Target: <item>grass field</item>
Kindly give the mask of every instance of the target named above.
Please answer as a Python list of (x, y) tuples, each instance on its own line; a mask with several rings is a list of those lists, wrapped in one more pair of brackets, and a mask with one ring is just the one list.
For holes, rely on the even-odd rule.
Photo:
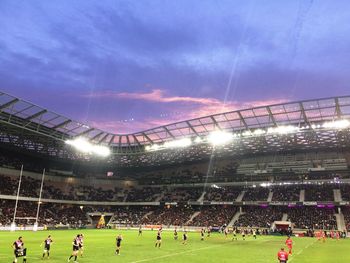
[[(189, 240), (187, 245), (183, 245), (180, 240), (174, 241), (172, 232), (163, 232), (163, 243), (160, 249), (154, 247), (156, 231), (143, 231), (143, 236), (139, 237), (137, 231), (97, 230), (85, 230), (81, 231), (85, 236), (85, 252), (84, 257), (77, 260), (81, 263), (138, 262), (149, 262), (184, 263), (191, 262), (195, 263), (212, 262), (277, 262), (276, 257), (277, 252), (284, 243), (286, 237), (260, 236), (255, 240), (249, 236), (244, 242), (239, 235), (239, 241), (233, 241), (229, 238), (225, 239), (223, 235), (215, 233), (204, 241), (200, 241), (199, 233), (189, 233)], [(14, 232), (0, 232), (0, 263), (11, 263), (13, 258), (11, 245), (18, 236), (22, 235), (27, 249), (28, 262), (41, 262), (42, 249), (39, 244), (51, 233), (54, 243), (51, 249), (51, 256), (49, 260), (45, 259), (44, 262), (59, 263), (66, 262), (71, 250), (73, 237), (80, 231), (70, 231)], [(310, 238), (294, 238), (294, 252), (289, 262), (301, 262), (305, 263), (320, 262), (330, 263), (339, 262), (350, 262), (350, 240), (327, 240), (325, 244)], [(114, 255), (115, 249), (115, 236), (120, 232), (123, 236), (121, 256)]]

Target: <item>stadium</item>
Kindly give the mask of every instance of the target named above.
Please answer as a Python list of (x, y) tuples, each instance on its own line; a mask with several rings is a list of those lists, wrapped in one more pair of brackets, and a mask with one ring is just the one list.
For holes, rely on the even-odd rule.
[[(123, 135), (111, 134), (75, 121), (2, 92), (1, 97), (1, 198), (2, 206), (1, 225), (4, 230), (17, 230), (98, 229), (136, 230), (140, 228), (152, 231), (161, 228), (165, 231), (189, 231), (193, 237), (203, 229), (218, 233), (250, 231), (255, 228), (261, 236), (275, 235), (279, 236), (288, 235), (291, 231), (294, 235), (314, 237), (318, 231), (335, 232), (345, 235), (350, 224), (349, 195), (349, 157), (350, 97), (339, 97), (266, 106), (213, 115), (164, 126), (133, 134)], [(90, 149), (97, 146), (106, 147), (107, 151), (95, 151)]]
[[(302, 85), (303, 71), (293, 67), (293, 85), (288, 88), (289, 99), (277, 100), (274, 96), (281, 87), (265, 88), (263, 81), (250, 95), (248, 86), (243, 86), (242, 93), (254, 97), (254, 103), (242, 103), (230, 102), (230, 96), (238, 96), (239, 81), (231, 77), (242, 74), (236, 68), (239, 60), (244, 61), (244, 47), (255, 43), (241, 40), (237, 48), (239, 55), (235, 60), (224, 101), (217, 99), (214, 94), (226, 91), (213, 88), (210, 96), (195, 85), (172, 96), (160, 89), (128, 91), (95, 90), (90, 95), (78, 90), (76, 95), (70, 85), (80, 85), (81, 75), (89, 75), (89, 84), (99, 78), (108, 79), (116, 73), (109, 73), (110, 54), (124, 48), (106, 41), (98, 45), (98, 54), (91, 64), (97, 63), (106, 51), (108, 57), (93, 74), (77, 61), (88, 61), (83, 41), (74, 35), (83, 35), (86, 29), (82, 26), (62, 36), (62, 50), (48, 40), (43, 41), (45, 48), (52, 44), (59, 52), (50, 65), (50, 52), (45, 53), (45, 62), (40, 63), (35, 59), (40, 56), (32, 50), (28, 65), (24, 57), (10, 65), (11, 51), (0, 52), (0, 60), (6, 64), (0, 70), (0, 262), (169, 262), (345, 262), (350, 260), (348, 233), (350, 229), (350, 96), (345, 84), (333, 89), (312, 78), (307, 84), (318, 82), (319, 86), (307, 89)], [(118, 23), (113, 25), (141, 35), (154, 28), (152, 46), (162, 41), (154, 35), (172, 39), (165, 45), (158, 44), (160, 49), (167, 50), (173, 41), (172, 35), (179, 31), (186, 31), (183, 25), (169, 35), (152, 25), (144, 24), (140, 27), (127, 15), (102, 9), (103, 18), (86, 15), (88, 7), (77, 6), (71, 14), (64, 5), (51, 9), (39, 2), (39, 6), (49, 14), (65, 14), (70, 19), (81, 11), (94, 24), (89, 26), (96, 29), (100, 22), (107, 31), (109, 25), (107, 21), (115, 19)], [(311, 2), (305, 6), (301, 3), (297, 11), (293, 41), (301, 41), (303, 30), (308, 30), (307, 18), (318, 5)], [(182, 73), (172, 78), (141, 54), (137, 59), (159, 73), (154, 75), (156, 79), (169, 79), (174, 83)], [(13, 22), (15, 12), (28, 13), (32, 19), (37, 11), (20, 10), (9, 4), (4, 12), (7, 18), (0, 21), (0, 26), (6, 19)], [(36, 38), (39, 31), (33, 29), (29, 31), (31, 41), (16, 45), (16, 49), (27, 48), (42, 41), (43, 36)], [(100, 123), (108, 117), (112, 121), (119, 113), (125, 120), (112, 127)], [(292, 46), (293, 64), (298, 54), (310, 49)], [(96, 114), (96, 120), (82, 117), (83, 107), (89, 107), (88, 114)], [(66, 63), (68, 75), (60, 68), (61, 56), (72, 64)], [(125, 44), (139, 50), (133, 38), (128, 38)], [(163, 118), (147, 122), (146, 113)], [(153, 82), (140, 71), (137, 67), (138, 78)], [(136, 81), (124, 68), (126, 82)], [(243, 35), (252, 36), (248, 25), (244, 25)], [(8, 39), (0, 37), (0, 48), (5, 47)], [(61, 25), (54, 32), (55, 38), (65, 27)], [(210, 82), (204, 74), (199, 74), (207, 86)], [(133, 116), (144, 117), (137, 126)], [(223, 19), (224, 8), (220, 8), (219, 22)], [(247, 17), (257, 11), (248, 7)], [(249, 82), (260, 75), (249, 74)], [(108, 104), (111, 98), (118, 101), (117, 105)], [(124, 100), (135, 100), (139, 103), (128, 104)], [(15, 72), (13, 76), (6, 73), (5, 68)], [(167, 5), (158, 4), (162, 13)], [(274, 48), (262, 44), (270, 50), (272, 57)], [(284, 73), (278, 71), (278, 78), (284, 78)], [(188, 80), (185, 76), (180, 82), (185, 85)], [(324, 81), (321, 69), (317, 76)], [(196, 67), (201, 63), (197, 53)], [(117, 1), (117, 7), (122, 9), (122, 3)], [(77, 43), (79, 49), (73, 49), (73, 43)], [(270, 87), (277, 78), (266, 84)], [(213, 62), (210, 67), (221, 67)], [(33, 26), (29, 22), (25, 31)], [(263, 92), (269, 93), (268, 101)], [(256, 10), (264, 10), (259, 4)], [(316, 63), (321, 67), (328, 63)], [(124, 84), (118, 78), (116, 84)], [(175, 9), (182, 10), (179, 3)], [(35, 24), (46, 23), (33, 20)], [(182, 42), (177, 42), (176, 51)]]

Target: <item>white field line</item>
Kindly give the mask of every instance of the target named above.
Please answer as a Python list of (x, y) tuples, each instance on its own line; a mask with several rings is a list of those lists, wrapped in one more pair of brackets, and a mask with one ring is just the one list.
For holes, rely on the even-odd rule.
[(164, 258), (178, 255), (190, 253), (196, 251), (208, 249), (215, 247), (223, 246), (227, 244), (225, 242), (225, 244), (209, 246), (196, 249), (189, 250), (175, 253), (173, 253), (161, 256), (149, 258), (148, 259), (144, 259), (135, 261), (130, 262), (132, 263), (135, 263), (151, 261), (154, 260)]
[[(306, 250), (307, 249), (314, 244), (317, 240), (314, 240), (314, 241), (308, 244), (295, 255), (297, 256), (303, 253), (305, 249)], [(289, 260), (287, 261), (289, 262), (294, 261), (292, 260), (296, 257), (294, 257)]]
[[(189, 250), (175, 253), (173, 253), (161, 256), (154, 257), (146, 259), (139, 260), (130, 262), (131, 263), (137, 263), (151, 261), (163, 258), (165, 258), (178, 255), (185, 254), (197, 251), (209, 249), (216, 247), (220, 247), (229, 244), (233, 244), (236, 242), (228, 242), (218, 245), (214, 245), (200, 248), (196, 249)], [(262, 243), (266, 241), (265, 239), (264, 241), (260, 241), (259, 243)]]

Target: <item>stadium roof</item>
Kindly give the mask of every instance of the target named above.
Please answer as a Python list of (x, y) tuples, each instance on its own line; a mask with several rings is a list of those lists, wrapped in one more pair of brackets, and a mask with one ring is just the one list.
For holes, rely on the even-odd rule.
[[(350, 96), (345, 96), (285, 103), (227, 112), (174, 123), (131, 134), (113, 134), (74, 120), (0, 91), (0, 106), (1, 142), (8, 142), (20, 147), (29, 148), (35, 135), (39, 140), (31, 149), (38, 150), (43, 149), (52, 150), (66, 140), (79, 137), (84, 137), (91, 142), (112, 147), (114, 154), (124, 155), (124, 159), (130, 153), (145, 153), (145, 147), (150, 145), (161, 144), (183, 138), (189, 138), (204, 137), (217, 130), (239, 133), (288, 125), (309, 127), (307, 140), (303, 131), (303, 138), (292, 138), (295, 143), (288, 143), (293, 135), (282, 136), (278, 139), (267, 136), (242, 139), (235, 147), (245, 148), (249, 151), (255, 151), (278, 144), (279, 149), (287, 143), (291, 147), (303, 145), (307, 146), (307, 141), (316, 141), (319, 145), (327, 143), (339, 146), (339, 132), (326, 130), (314, 131), (311, 125), (342, 119), (350, 119)], [(207, 146), (200, 145), (196, 147), (206, 153), (210, 152)], [(348, 140), (348, 132), (341, 138)], [(52, 142), (49, 146), (44, 144), (48, 141)], [(283, 143), (278, 142), (282, 139), (287, 141)], [(189, 152), (193, 158), (197, 155)]]

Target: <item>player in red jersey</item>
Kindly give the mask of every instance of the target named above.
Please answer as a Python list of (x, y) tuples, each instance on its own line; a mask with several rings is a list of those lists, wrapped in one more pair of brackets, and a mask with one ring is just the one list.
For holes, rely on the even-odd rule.
[(321, 232), (319, 231), (317, 232), (315, 232), (315, 236), (316, 236), (318, 241), (322, 240), (321, 239)]
[(335, 236), (337, 241), (339, 241), (340, 237), (340, 235), (339, 231), (336, 231)]
[(277, 257), (280, 263), (287, 263), (288, 259), (288, 254), (285, 250), (284, 252), (284, 248), (280, 248), (282, 249), (278, 252)]
[(292, 254), (292, 250), (293, 242), (291, 238), (290, 237), (289, 235), (285, 243), (287, 246), (289, 250), (288, 254), (289, 252), (290, 256)]
[(326, 232), (325, 231), (321, 231), (321, 234), (323, 243), (325, 243), (326, 239)]

